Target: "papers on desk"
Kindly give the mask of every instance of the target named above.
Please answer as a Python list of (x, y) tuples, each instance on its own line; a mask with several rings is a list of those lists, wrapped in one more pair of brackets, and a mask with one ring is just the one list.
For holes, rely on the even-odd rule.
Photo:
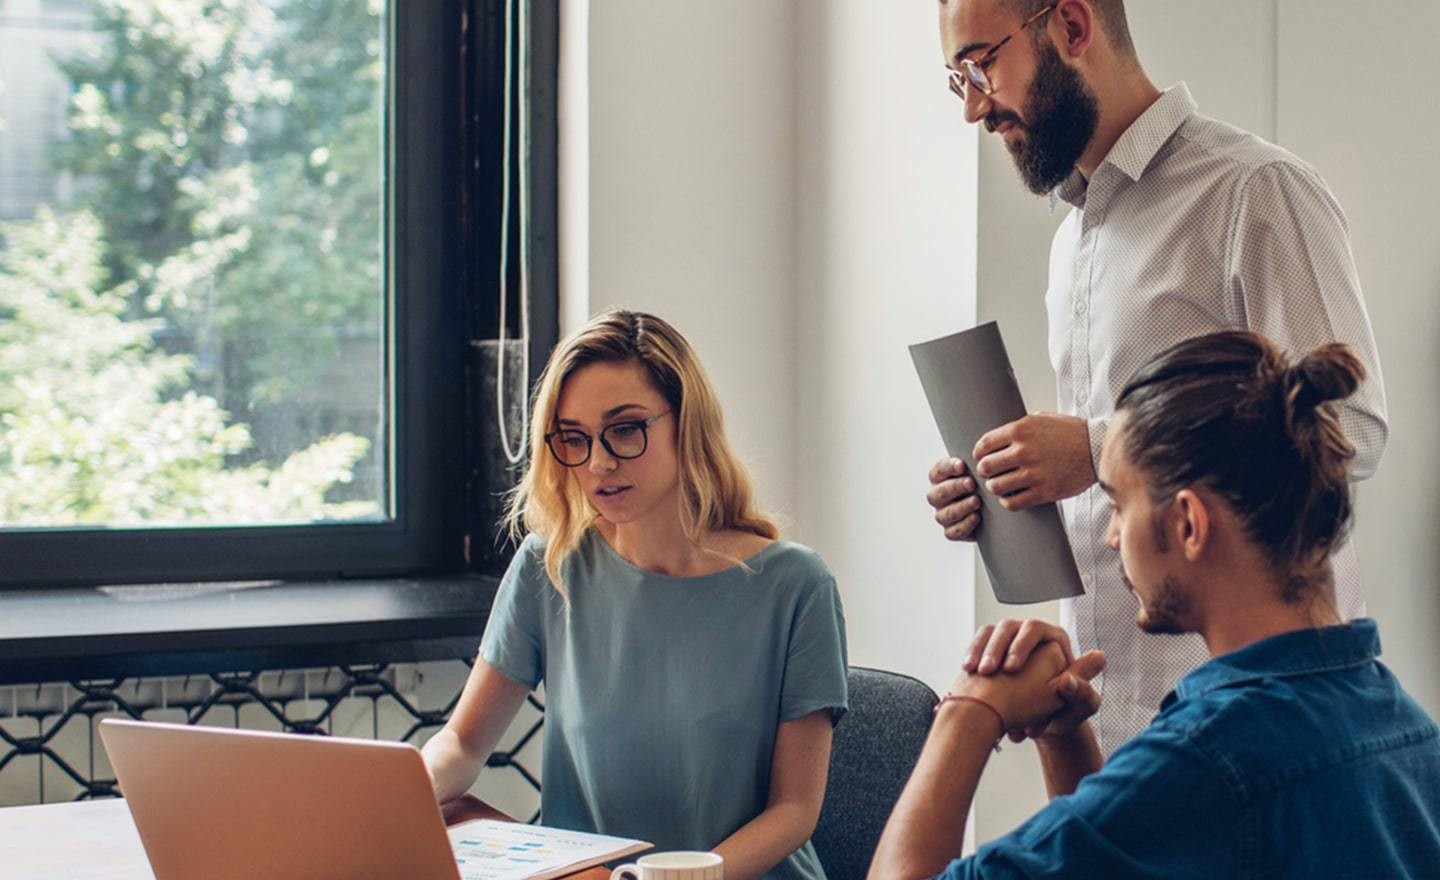
[(510, 822), (481, 819), (452, 827), (447, 831), (463, 880), (548, 880), (650, 848), (652, 844), (638, 840)]

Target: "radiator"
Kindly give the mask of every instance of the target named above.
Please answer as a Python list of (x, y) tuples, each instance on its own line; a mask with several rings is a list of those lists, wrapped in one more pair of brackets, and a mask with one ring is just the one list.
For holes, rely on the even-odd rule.
[[(419, 747), (445, 723), (463, 684), (469, 667), (458, 660), (432, 663), (256, 672), (0, 686), (0, 806), (65, 801), (119, 795), (96, 729), (100, 718), (125, 717), (167, 722), (406, 741)], [(513, 816), (537, 817), (541, 768), (539, 735), (543, 722), (543, 702), (533, 694), (493, 755), (473, 792)]]

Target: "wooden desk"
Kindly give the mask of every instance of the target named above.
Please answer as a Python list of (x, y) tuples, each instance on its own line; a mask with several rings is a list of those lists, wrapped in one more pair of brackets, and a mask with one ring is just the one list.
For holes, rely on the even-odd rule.
[[(127, 806), (121, 798), (58, 804), (0, 808), (0, 878), (20, 880), (155, 880)], [(571, 880), (608, 880), (609, 870), (594, 868), (571, 875)]]

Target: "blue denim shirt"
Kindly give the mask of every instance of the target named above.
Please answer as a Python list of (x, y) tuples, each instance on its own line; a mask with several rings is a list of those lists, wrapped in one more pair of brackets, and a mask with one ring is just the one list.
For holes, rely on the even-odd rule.
[(1071, 795), (1056, 798), (1020, 828), (948, 867), (944, 878), (1286, 878), (1440, 878), (1440, 728), (1401, 688), (1389, 670), (1375, 659), (1381, 650), (1375, 621), (1362, 618), (1347, 625), (1286, 633), (1212, 659), (1181, 680), (1149, 727), (1117, 751)]

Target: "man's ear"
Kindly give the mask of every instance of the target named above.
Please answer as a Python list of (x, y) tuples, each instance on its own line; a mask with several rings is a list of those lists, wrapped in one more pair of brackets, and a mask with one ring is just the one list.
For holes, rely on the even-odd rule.
[(1176, 494), (1173, 505), (1175, 519), (1172, 523), (1173, 533), (1187, 561), (1194, 562), (1203, 554), (1212, 538), (1212, 514), (1203, 498), (1192, 489), (1182, 489)]
[(1062, 56), (1071, 59), (1076, 59), (1084, 55), (1094, 41), (1096, 24), (1095, 13), (1088, 0), (1058, 0), (1055, 10), (1051, 14), (1052, 22), (1049, 23), (1050, 33), (1055, 46)]

